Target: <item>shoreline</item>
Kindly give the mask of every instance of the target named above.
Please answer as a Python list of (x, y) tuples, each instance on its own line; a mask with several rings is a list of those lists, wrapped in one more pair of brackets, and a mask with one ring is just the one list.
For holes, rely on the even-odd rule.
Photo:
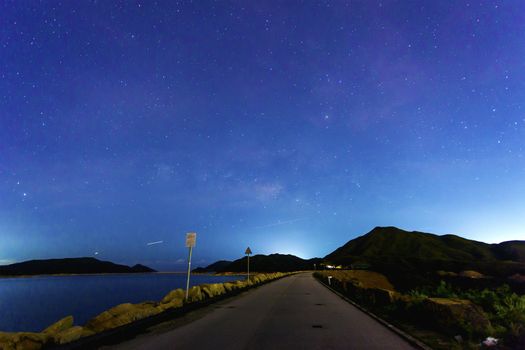
[(172, 290), (159, 301), (145, 301), (134, 304), (125, 303), (114, 306), (93, 317), (81, 325), (75, 324), (73, 316), (67, 316), (55, 322), (40, 332), (0, 332), (0, 348), (15, 349), (21, 344), (30, 345), (32, 349), (53, 348), (81, 348), (92, 349), (95, 344), (99, 346), (118, 339), (124, 334), (128, 336), (139, 333), (152, 326), (178, 317), (188, 312), (230, 297), (259, 286), (287, 276), (292, 273), (268, 273), (251, 275), (249, 281), (237, 281), (218, 283), (206, 283), (190, 287), (188, 298), (184, 299), (184, 290), (180, 288)]
[[(176, 271), (157, 271), (155, 272), (122, 272), (88, 273), (72, 273), (50, 274), (21, 275), (0, 275), (0, 280), (4, 279), (19, 278), (26, 278), (49, 277), (56, 277), (79, 276), (90, 276), (123, 275), (185, 275), (188, 273), (184, 271), (180, 272)], [(219, 273), (207, 272), (192, 272), (191, 275), (224, 277), (229, 276), (247, 276), (247, 272), (223, 272)], [(254, 272), (250, 274), (256, 274), (259, 272)]]
[[(57, 277), (78, 276), (103, 276), (110, 275), (108, 276), (118, 275), (146, 275), (163, 274), (186, 275), (186, 272), (114, 272), (116, 273), (109, 272), (104, 273), (74, 273), (52, 274), (46, 274), (24, 275), (0, 275), (0, 279), (23, 278), (51, 277)], [(215, 274), (199, 273), (194, 273), (200, 275), (213, 275)]]

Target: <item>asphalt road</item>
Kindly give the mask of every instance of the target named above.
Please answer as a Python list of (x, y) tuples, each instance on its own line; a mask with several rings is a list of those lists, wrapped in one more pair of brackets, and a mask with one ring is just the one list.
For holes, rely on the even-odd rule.
[(114, 346), (110, 349), (191, 349), (195, 350), (208, 349), (295, 349), (415, 349), (409, 343), (383, 325), (340, 298), (320, 284), (308, 272), (279, 280), (242, 294), (238, 297), (220, 302), (211, 306), (196, 319), (182, 321), (187, 323), (172, 329), (153, 332)]

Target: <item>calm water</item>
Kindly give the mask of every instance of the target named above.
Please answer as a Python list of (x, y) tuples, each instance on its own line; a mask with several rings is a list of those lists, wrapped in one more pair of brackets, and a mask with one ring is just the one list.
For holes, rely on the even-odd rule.
[[(136, 303), (149, 300), (158, 301), (172, 289), (185, 288), (186, 274), (125, 274), (117, 275), (59, 276), (17, 278), (0, 278), (0, 331), (40, 331), (61, 318), (72, 314), (75, 319), (75, 324), (81, 325), (94, 316), (116, 305), (127, 302)], [(191, 285), (239, 280), (240, 276), (221, 276), (191, 275)]]

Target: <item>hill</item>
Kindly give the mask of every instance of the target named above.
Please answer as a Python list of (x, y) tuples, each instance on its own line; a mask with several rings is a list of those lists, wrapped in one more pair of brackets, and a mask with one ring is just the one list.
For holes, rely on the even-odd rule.
[(193, 270), (192, 272), (199, 273), (209, 273), (222, 271), (225, 268), (233, 262), (231, 261), (224, 260), (220, 260), (218, 261), (203, 268), (204, 267), (199, 267)]
[(326, 260), (342, 263), (357, 257), (363, 258), (392, 257), (424, 259), (425, 260), (452, 260), (467, 261), (476, 259), (489, 260), (496, 260), (496, 257), (489, 244), (466, 239), (453, 235), (448, 235), (440, 236), (433, 234), (414, 231), (414, 232), (405, 231), (395, 227), (377, 227), (368, 233), (350, 241), (325, 257)]
[(326, 261), (335, 264), (339, 264), (349, 267), (353, 265), (365, 265), (374, 270), (384, 273), (396, 284), (405, 286), (419, 284), (430, 278), (439, 270), (452, 271), (457, 273), (464, 270), (474, 270), (490, 276), (507, 277), (513, 274), (525, 271), (524, 259), (525, 255), (525, 241), (504, 242), (499, 244), (491, 244), (470, 240), (454, 235), (447, 235), (439, 236), (434, 234), (421, 232), (408, 232), (395, 227), (377, 227), (368, 233), (350, 241), (325, 257)]
[[(313, 270), (316, 263), (318, 267), (323, 260), (319, 258), (315, 258), (306, 260), (293, 255), (275, 254), (269, 255), (255, 255), (250, 257), (250, 271), (257, 272), (284, 272), (306, 270)], [(210, 266), (215, 266), (215, 272), (247, 272), (247, 258), (244, 257), (219, 267), (220, 261), (215, 263), (203, 269), (206, 270), (211, 270)]]
[(88, 257), (82, 258), (69, 258), (59, 259), (33, 260), (2, 266), (0, 266), (0, 275), (9, 276), (31, 275), (54, 274), (79, 274), (102, 273), (136, 273), (155, 272), (155, 270), (140, 264), (135, 265), (131, 267), (125, 265), (121, 265), (106, 261), (101, 261), (97, 259)]
[[(318, 264), (323, 260), (318, 258), (306, 260), (290, 254), (285, 255), (283, 254), (271, 254), (269, 255), (255, 255), (250, 258), (250, 270), (256, 272), (285, 272), (305, 270), (314, 270), (314, 264)], [(234, 261), (223, 270), (223, 272), (244, 272), (247, 268), (247, 257), (242, 258)]]
[(517, 262), (525, 263), (525, 241), (506, 241), (508, 242), (503, 242), (499, 244), (494, 245), (493, 250), (497, 257), (502, 260), (519, 261)]

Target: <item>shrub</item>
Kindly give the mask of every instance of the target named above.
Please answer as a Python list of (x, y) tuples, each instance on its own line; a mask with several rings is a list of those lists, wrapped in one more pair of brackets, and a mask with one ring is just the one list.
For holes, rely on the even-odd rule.
[(444, 298), (458, 298), (458, 296), (455, 292), (452, 286), (446, 283), (445, 281), (441, 280), (439, 285), (438, 286), (435, 291), (434, 296)]
[(525, 296), (519, 296), (514, 293), (506, 296), (501, 300), (501, 302), (495, 305), (496, 318), (502, 325), (507, 323), (509, 332), (512, 337), (517, 337), (521, 334), (525, 332)]

